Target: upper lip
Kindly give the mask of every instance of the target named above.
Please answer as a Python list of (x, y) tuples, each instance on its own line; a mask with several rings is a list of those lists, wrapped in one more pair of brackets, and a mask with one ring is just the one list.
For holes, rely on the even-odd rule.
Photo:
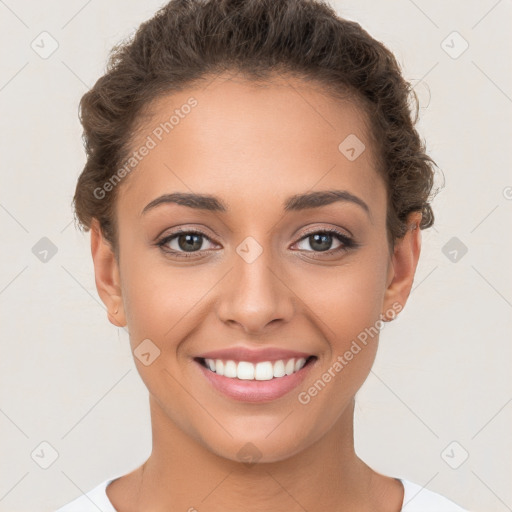
[(254, 363), (258, 362), (284, 360), (304, 358), (306, 359), (314, 354), (280, 348), (268, 347), (257, 349), (251, 349), (241, 346), (233, 347), (206, 352), (198, 355), (197, 358), (210, 359), (220, 359), (224, 361), (230, 360), (239, 361), (245, 361)]

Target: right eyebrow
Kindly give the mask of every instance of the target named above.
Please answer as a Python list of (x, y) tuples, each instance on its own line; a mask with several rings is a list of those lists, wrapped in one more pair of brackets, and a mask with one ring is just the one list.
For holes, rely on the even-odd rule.
[(227, 206), (218, 198), (214, 196), (202, 194), (177, 192), (175, 193), (165, 194), (156, 198), (146, 205), (140, 214), (143, 215), (148, 211), (162, 204), (174, 203), (191, 208), (217, 212), (224, 212), (228, 210)]

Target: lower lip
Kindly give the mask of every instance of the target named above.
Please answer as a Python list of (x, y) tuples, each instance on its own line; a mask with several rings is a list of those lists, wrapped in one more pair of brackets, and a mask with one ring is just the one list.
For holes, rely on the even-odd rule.
[(197, 361), (194, 361), (204, 375), (213, 386), (216, 389), (225, 395), (235, 400), (247, 402), (265, 402), (277, 399), (285, 395), (301, 384), (308, 374), (311, 368), (318, 359), (313, 359), (300, 370), (290, 375), (263, 381), (253, 380), (245, 380), (221, 376), (210, 370)]

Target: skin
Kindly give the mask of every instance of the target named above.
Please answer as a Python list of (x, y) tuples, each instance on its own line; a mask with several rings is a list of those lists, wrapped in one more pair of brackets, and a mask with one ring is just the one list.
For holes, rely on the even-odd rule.
[[(222, 75), (203, 88), (190, 89), (161, 98), (153, 104), (153, 114), (132, 145), (137, 149), (154, 128), (194, 95), (199, 104), (147, 155), (120, 186), (116, 207), (119, 231), (119, 262), (94, 221), (90, 235), (97, 289), (115, 326), (128, 326), (132, 351), (145, 339), (150, 339), (162, 353), (147, 367), (134, 357), (138, 371), (149, 392), (154, 449), (145, 464), (110, 484), (106, 493), (118, 512), (178, 510), (223, 511), (400, 511), (403, 499), (403, 484), (370, 468), (355, 454), (353, 432), (354, 396), (370, 372), (378, 345), (377, 335), (306, 405), (299, 403), (296, 395), (312, 386), (350, 346), (352, 340), (397, 304), (404, 306), (410, 292), (420, 251), (419, 212), (409, 215), (407, 234), (390, 249), (386, 228), (386, 187), (377, 171), (363, 113), (355, 104), (332, 99), (318, 88), (297, 79), (278, 77), (262, 88), (240, 78)], [(317, 355), (318, 359), (304, 383), (282, 398), (261, 404), (238, 402), (216, 392), (197, 370), (193, 357), (206, 351), (239, 344), (254, 348), (268, 346), (289, 348)], [(368, 204), (370, 213), (352, 202), (339, 202), (298, 212), (283, 212), (283, 202), (293, 194), (332, 189), (348, 191)], [(141, 215), (143, 208), (156, 197), (170, 192), (192, 192), (216, 195), (230, 207), (226, 212), (202, 211), (175, 204), (163, 204)], [(203, 231), (201, 250), (188, 259), (171, 256), (154, 244), (179, 226)], [(359, 246), (328, 255), (318, 249), (304, 233), (312, 227), (314, 234), (335, 227), (352, 236)], [(337, 148), (350, 133), (365, 142), (366, 150), (351, 162)], [(249, 265), (235, 250), (248, 235), (261, 245), (263, 253)], [(244, 464), (236, 453), (248, 443), (254, 444), (262, 457), (254, 464)], [(181, 252), (177, 237), (167, 246)], [(331, 253), (342, 244), (333, 236)]]

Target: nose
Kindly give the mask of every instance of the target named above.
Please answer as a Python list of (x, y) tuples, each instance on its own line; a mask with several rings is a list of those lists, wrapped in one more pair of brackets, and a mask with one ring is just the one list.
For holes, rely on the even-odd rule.
[(229, 326), (241, 329), (247, 334), (257, 335), (266, 333), (272, 327), (289, 322), (294, 313), (295, 307), (294, 295), (286, 283), (281, 266), (272, 261), (270, 251), (265, 250), (255, 261), (249, 262), (237, 255), (234, 259), (234, 266), (226, 278), (218, 306), (218, 316), (220, 320)]

